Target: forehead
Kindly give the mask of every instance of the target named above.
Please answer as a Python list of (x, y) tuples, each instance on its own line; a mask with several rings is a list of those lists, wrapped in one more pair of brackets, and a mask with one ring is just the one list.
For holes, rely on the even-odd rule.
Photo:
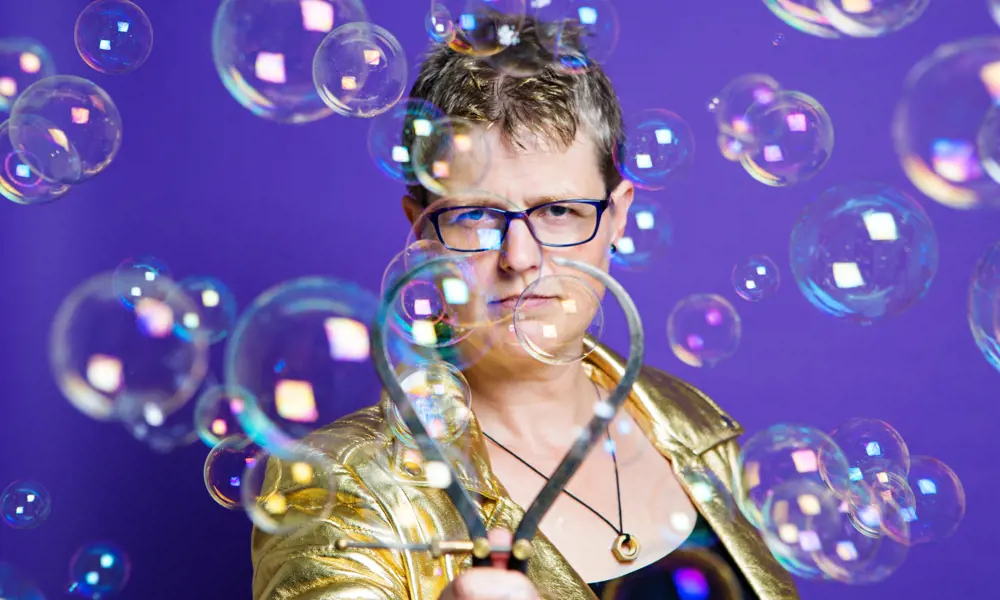
[(486, 169), (476, 187), (487, 195), (504, 199), (515, 207), (524, 207), (548, 200), (574, 198), (604, 198), (605, 192), (597, 146), (581, 127), (570, 145), (542, 133), (522, 131), (513, 140), (504, 134), (501, 127), (482, 125), (480, 131), (483, 141), (482, 150), (487, 153)]

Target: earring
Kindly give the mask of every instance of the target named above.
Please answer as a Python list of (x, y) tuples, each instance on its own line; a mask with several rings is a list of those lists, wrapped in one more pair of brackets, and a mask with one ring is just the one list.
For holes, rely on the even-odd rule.
[(610, 247), (610, 253), (613, 255), (617, 253), (618, 251), (616, 244), (612, 243)]

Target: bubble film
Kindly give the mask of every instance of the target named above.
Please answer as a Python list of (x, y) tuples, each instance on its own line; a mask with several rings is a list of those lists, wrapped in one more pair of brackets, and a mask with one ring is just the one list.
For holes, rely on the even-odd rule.
[(654, 109), (642, 112), (629, 121), (636, 124), (626, 127), (626, 142), (616, 148), (616, 163), (623, 177), (630, 180), (640, 189), (655, 190), (663, 189), (669, 177), (690, 163), (695, 151), (694, 135), (689, 124), (677, 114), (667, 110)]
[(241, 389), (218, 384), (206, 386), (195, 402), (194, 425), (197, 434), (204, 443), (210, 448), (217, 446), (226, 438), (245, 434), (239, 421), (239, 416), (248, 402), (249, 393)]
[(774, 295), (780, 286), (780, 276), (779, 269), (776, 263), (766, 255), (753, 255), (733, 266), (731, 277), (736, 294), (745, 300), (752, 302), (758, 302)]
[(128, 582), (131, 570), (130, 558), (122, 548), (115, 543), (99, 542), (85, 545), (76, 552), (70, 562), (70, 578), (72, 583), (69, 587), (69, 592), (94, 600), (99, 600), (118, 593), (123, 590)]
[(213, 344), (220, 342), (228, 336), (234, 326), (237, 316), (237, 305), (235, 297), (226, 284), (214, 277), (206, 276), (193, 276), (181, 280), (177, 285), (178, 290), (198, 306), (198, 318), (190, 322), (181, 324), (178, 334), (184, 337), (203, 335)]
[(0, 195), (17, 204), (30, 205), (44, 204), (55, 200), (61, 197), (70, 189), (69, 185), (45, 181), (40, 174), (31, 164), (39, 164), (36, 157), (27, 156), (28, 160), (22, 159), (20, 154), (16, 151), (10, 139), (9, 121), (4, 121), (0, 126), (0, 160), (4, 161), (0, 167)]
[(0, 515), (8, 526), (14, 529), (33, 529), (43, 524), (51, 514), (52, 500), (50, 493), (42, 484), (30, 481), (15, 481), (7, 486), (0, 494)]
[(109, 74), (121, 74), (133, 71), (145, 63), (151, 52), (153, 44), (153, 30), (150, 20), (141, 8), (129, 0), (97, 0), (87, 5), (77, 18), (74, 33), (74, 39), (79, 55), (90, 67), (99, 72)]
[(45, 181), (67, 184), (79, 183), (104, 171), (112, 163), (120, 148), (122, 137), (122, 119), (115, 104), (104, 90), (92, 82), (79, 77), (60, 75), (39, 80), (19, 96), (12, 109), (9, 122), (11, 140), (21, 159), (28, 163)]
[(987, 157), (982, 156), (979, 148), (984, 126), (992, 108), (1000, 99), (1000, 38), (974, 38), (940, 46), (930, 55), (918, 62), (907, 75), (902, 96), (895, 110), (893, 128), (894, 145), (906, 175), (921, 192), (937, 202), (955, 209), (972, 209), (1000, 206), (1000, 184), (989, 172), (998, 173), (992, 149)]
[[(471, 419), (471, 391), (463, 373), (449, 363), (437, 361), (403, 369), (398, 375), (401, 386), (429, 436), (441, 444), (451, 444), (464, 434)], [(393, 436), (410, 448), (418, 447), (397, 408), (393, 406), (386, 416)]]
[(712, 367), (734, 354), (738, 347), (742, 336), (742, 327), (739, 315), (731, 303), (720, 296), (712, 294), (694, 294), (683, 299), (676, 304), (668, 317), (667, 328), (668, 341), (675, 356), (684, 363), (693, 367)]
[(320, 45), (313, 62), (313, 80), (322, 100), (337, 114), (356, 117), (372, 117), (390, 110), (401, 98), (405, 89), (408, 71), (405, 54), (397, 39), (388, 31), (376, 25), (356, 22), (342, 25), (330, 33)]
[(772, 100), (764, 96), (765, 103), (756, 103), (748, 109), (745, 117), (753, 136), (752, 150), (745, 151), (740, 158), (741, 166), (756, 180), (766, 185), (777, 187), (787, 186), (812, 178), (826, 165), (832, 154), (834, 143), (833, 125), (825, 109), (812, 97), (797, 91), (778, 91)]
[(832, 316), (866, 324), (903, 312), (925, 295), (936, 273), (938, 264), (938, 244), (935, 231), (924, 209), (907, 195), (892, 187), (876, 183), (855, 183), (830, 188), (805, 207), (792, 231), (790, 245), (791, 270), (799, 289), (810, 303), (821, 311)]
[(968, 322), (975, 342), (988, 362), (1000, 371), (1000, 242), (997, 242), (982, 255), (977, 263), (970, 281), (968, 312)]
[(901, 435), (889, 424), (881, 420), (864, 418), (855, 418), (849, 420), (830, 432), (830, 436), (842, 451), (849, 464), (852, 481), (863, 481), (871, 486), (884, 478), (887, 473), (895, 474), (905, 478), (909, 470), (910, 460), (909, 450)]
[(870, 38), (883, 36), (906, 27), (921, 17), (931, 0), (815, 0), (816, 8), (836, 29), (849, 36)]
[(823, 38), (836, 38), (842, 35), (824, 14), (819, 11), (818, 5), (821, 0), (763, 0), (765, 5), (781, 20), (793, 28), (807, 34)]
[(718, 141), (720, 150), (727, 160), (736, 161), (746, 155), (759, 151), (757, 143), (758, 134), (755, 128), (759, 124), (748, 120), (747, 111), (754, 105), (767, 106), (774, 102), (780, 89), (780, 85), (773, 77), (763, 74), (747, 74), (738, 77), (729, 82), (709, 103), (709, 109), (714, 114), (719, 131)]
[(334, 114), (320, 96), (313, 79), (313, 61), (322, 42), (335, 29), (347, 23), (367, 22), (367, 14), (360, 0), (223, 0), (216, 14), (212, 37), (212, 52), (216, 68), (225, 87), (237, 102), (257, 116), (283, 123), (308, 123)]
[(454, 51), (473, 56), (484, 57), (499, 53), (507, 47), (515, 43), (526, 14), (526, 0), (438, 0), (431, 3), (438, 18), (450, 17), (454, 34), (449, 41), (449, 45)]
[(539, 42), (551, 53), (554, 64), (565, 73), (584, 73), (593, 65), (606, 63), (617, 47), (620, 35), (620, 22), (617, 10), (610, 0), (529, 0), (531, 13), (540, 25), (538, 29)]
[(161, 260), (152, 256), (145, 255), (124, 259), (115, 269), (112, 275), (113, 290), (125, 307), (134, 308), (137, 302), (144, 298), (162, 299), (163, 293), (169, 289), (169, 284), (164, 285), (163, 281), (170, 279), (172, 275), (168, 266)]
[(912, 511), (906, 514), (910, 532), (910, 543), (915, 544), (940, 541), (952, 535), (957, 529), (965, 515), (966, 499), (964, 488), (958, 477), (950, 467), (936, 458), (925, 456), (916, 456), (911, 459), (910, 471), (907, 479), (913, 495)]

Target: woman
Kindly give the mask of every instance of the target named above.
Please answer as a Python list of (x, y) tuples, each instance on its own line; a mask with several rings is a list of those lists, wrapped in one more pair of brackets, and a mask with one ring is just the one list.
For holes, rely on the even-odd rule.
[[(462, 520), (443, 490), (421, 485), (420, 467), (398, 469), (406, 449), (387, 432), (388, 400), (338, 420), (314, 439), (337, 464), (338, 502), (331, 517), (282, 538), (254, 531), (254, 596), (258, 599), (437, 599), (588, 598), (608, 594), (637, 598), (666, 562), (683, 552), (698, 552), (719, 568), (723, 589), (767, 600), (798, 597), (790, 577), (774, 560), (754, 528), (733, 510), (728, 488), (741, 428), (698, 390), (660, 371), (646, 368), (608, 430), (610, 451), (591, 451), (540, 525), (526, 575), (497, 568), (470, 568), (471, 556), (382, 549), (335, 549), (334, 541), (427, 543), (432, 539), (469, 539)], [(437, 240), (451, 251), (469, 253), (477, 279), (491, 296), (493, 308), (509, 317), (520, 294), (542, 274), (580, 274), (552, 262), (556, 255), (606, 268), (614, 245), (623, 235), (634, 188), (614, 170), (614, 145), (622, 134), (621, 114), (613, 88), (597, 65), (586, 74), (571, 74), (549, 66), (531, 77), (514, 79), (483, 62), (441, 46), (426, 60), (410, 96), (427, 100), (450, 116), (475, 121), (483, 155), (453, 168), (448, 184), (476, 190), (456, 198), (432, 196), (416, 187), (403, 199), (404, 211), (423, 237)], [(496, 326), (497, 348), (464, 371), (472, 394), (473, 418), (459, 443), (466, 460), (458, 464), (461, 483), (477, 497), (480, 513), (496, 543), (508, 542), (522, 515), (592, 413), (594, 405), (615, 386), (624, 368), (622, 359), (601, 345), (583, 360), (555, 366), (538, 361), (514, 340), (507, 320)], [(539, 45), (530, 26), (521, 30), (520, 45)], [(556, 299), (542, 294), (532, 300), (534, 308), (543, 309)], [(487, 165), (486, 171), (470, 170), (469, 165)]]

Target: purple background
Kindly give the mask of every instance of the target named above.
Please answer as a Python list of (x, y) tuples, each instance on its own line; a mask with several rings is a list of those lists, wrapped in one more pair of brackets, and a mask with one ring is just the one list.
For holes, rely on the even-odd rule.
[[(884, 180), (915, 192), (902, 175), (890, 139), (890, 118), (908, 68), (943, 42), (997, 32), (982, 0), (938, 0), (916, 25), (883, 39), (836, 41), (814, 38), (789, 29), (756, 0), (713, 2), (619, 2), (623, 36), (607, 67), (628, 111), (655, 107), (672, 109), (688, 119), (697, 134), (698, 151), (692, 173), (654, 196), (666, 206), (676, 228), (670, 256), (645, 274), (617, 273), (642, 310), (648, 333), (648, 361), (699, 385), (753, 432), (778, 421), (797, 421), (828, 429), (853, 416), (887, 419), (904, 435), (913, 453), (937, 456), (952, 466), (963, 480), (969, 501), (966, 520), (955, 536), (942, 544), (918, 546), (895, 576), (876, 586), (848, 588), (839, 584), (800, 584), (804, 598), (983, 598), (991, 588), (1000, 523), (987, 509), (1000, 494), (996, 466), (990, 454), (1000, 412), (997, 375), (973, 344), (965, 318), (968, 277), (978, 256), (1000, 236), (1000, 214), (951, 211), (917, 194), (937, 226), (941, 248), (940, 271), (927, 297), (903, 315), (867, 329), (835, 320), (811, 308), (788, 278), (787, 237), (802, 204), (830, 185), (864, 179)], [(148, 600), (249, 597), (249, 520), (215, 505), (204, 490), (200, 467), (207, 450), (199, 444), (163, 458), (136, 442), (118, 425), (92, 423), (61, 398), (47, 370), (48, 325), (60, 301), (82, 280), (136, 254), (158, 255), (179, 274), (213, 273), (230, 283), (242, 306), (275, 282), (309, 274), (334, 275), (376, 290), (385, 264), (403, 245), (406, 227), (398, 204), (402, 189), (381, 176), (364, 151), (368, 122), (335, 117), (307, 126), (281, 126), (255, 117), (232, 100), (218, 79), (209, 52), (215, 1), (143, 2), (156, 30), (156, 44), (148, 63), (130, 76), (112, 77), (90, 71), (75, 53), (71, 32), (81, 0), (7, 1), (0, 4), (0, 36), (34, 36), (53, 52), (60, 72), (91, 77), (114, 97), (126, 123), (121, 154), (106, 173), (50, 205), (32, 208), (0, 203), (0, 404), (0, 484), (19, 478), (42, 480), (54, 494), (54, 511), (48, 523), (33, 532), (0, 527), (0, 559), (18, 563), (52, 597), (62, 597), (69, 558), (82, 542), (113, 539), (127, 547), (134, 561), (132, 580), (121, 597)], [(837, 142), (831, 163), (814, 180), (786, 189), (766, 188), (717, 154), (707, 102), (732, 76), (762, 71), (824, 103), (834, 121)], [(736, 356), (712, 370), (689, 369), (671, 355), (665, 339), (665, 317), (678, 299), (693, 292), (719, 292), (730, 298), (742, 312), (745, 336)], [(733, 263), (753, 253), (768, 253), (781, 265), (785, 279), (778, 296), (757, 306), (744, 303), (733, 294), (728, 277)], [(412, 63), (425, 44), (423, 1), (371, 0), (371, 18), (397, 35)], [(622, 331), (612, 331), (608, 338), (621, 347)]]

